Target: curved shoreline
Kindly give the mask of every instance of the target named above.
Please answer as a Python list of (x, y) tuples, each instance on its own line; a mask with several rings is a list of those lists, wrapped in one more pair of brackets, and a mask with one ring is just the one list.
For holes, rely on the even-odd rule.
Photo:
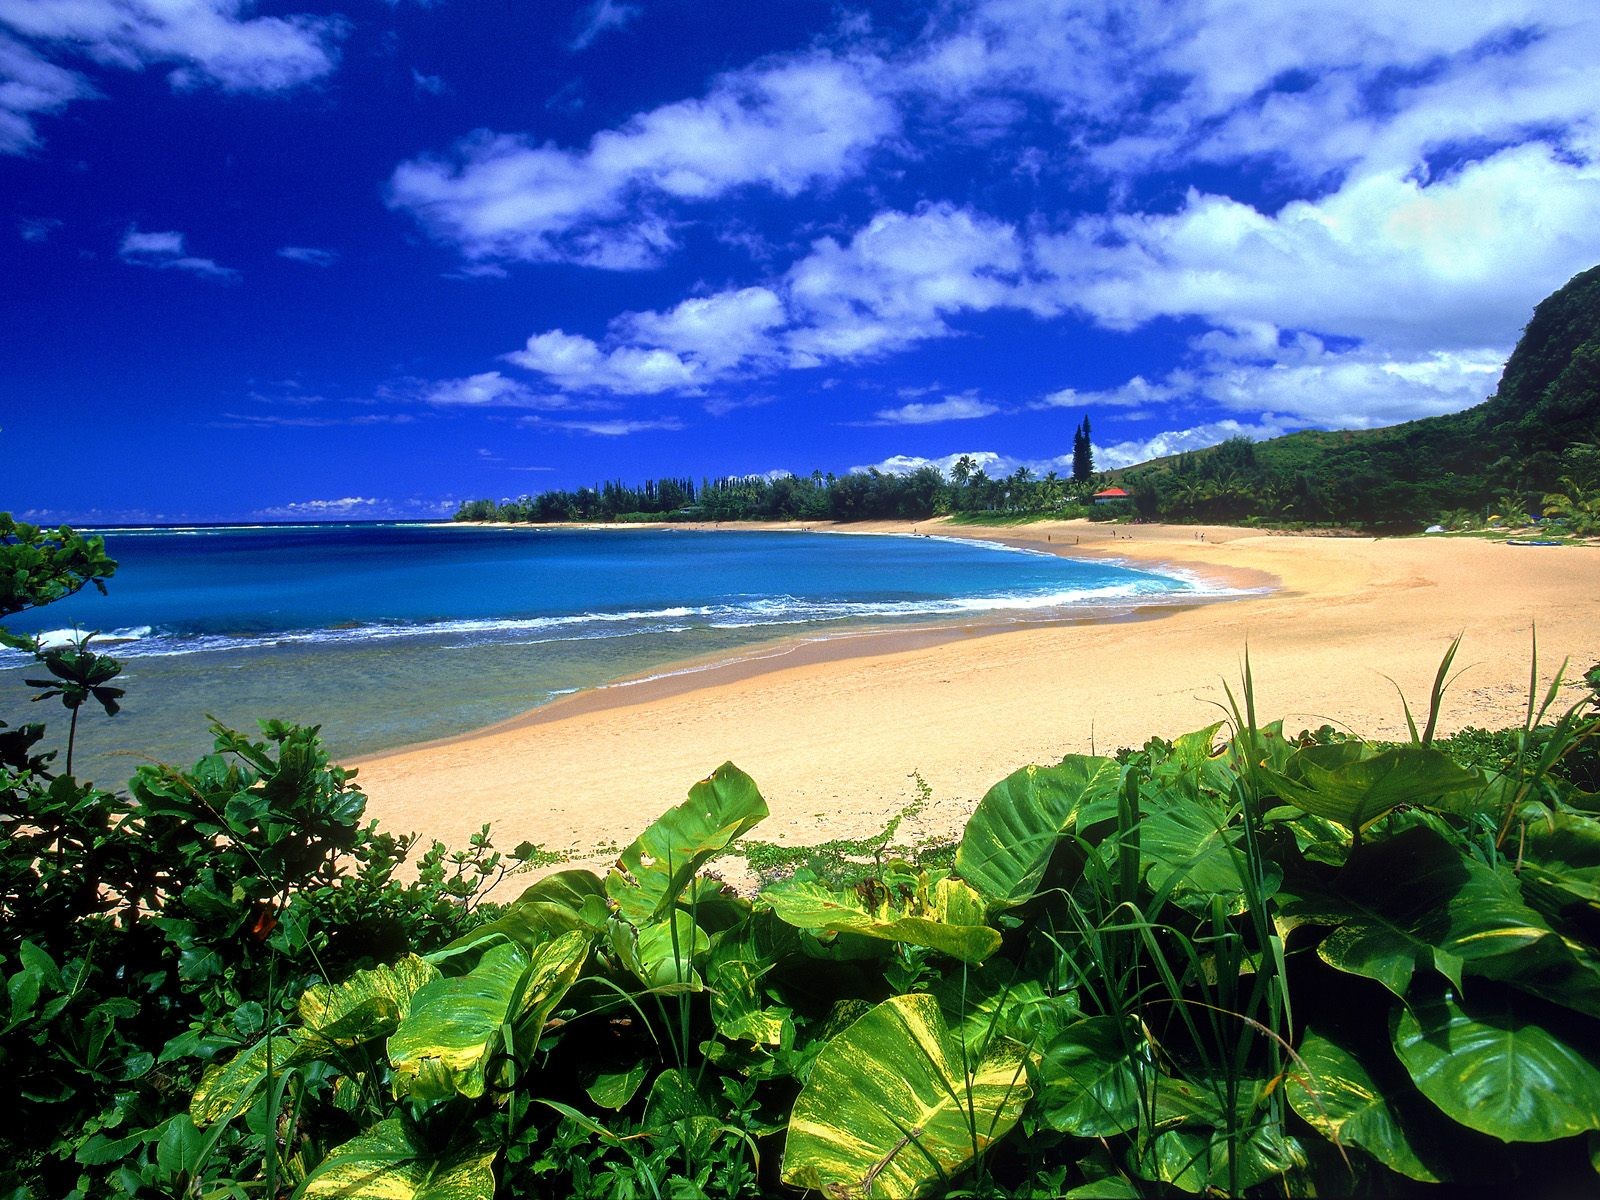
[[(356, 767), (396, 755), (437, 750), (589, 714), (666, 701), (704, 689), (754, 679), (773, 671), (874, 657), (1034, 629), (1159, 620), (1175, 612), (1277, 590), (1281, 581), (1265, 572), (1229, 566), (1132, 559), (1089, 545), (1046, 541), (1020, 536), (999, 536), (985, 527), (945, 526), (933, 522), (807, 523), (739, 522), (715, 527), (666, 524), (555, 525), (470, 522), (476, 528), (680, 531), (687, 528), (697, 532), (802, 532), (849, 536), (933, 536), (978, 542), (1064, 558), (1092, 558), (1128, 568), (1168, 574), (1225, 590), (1219, 592), (1160, 597), (1135, 603), (1113, 602), (1086, 606), (1066, 616), (1011, 615), (1000, 611), (909, 626), (852, 625), (833, 630), (774, 636), (740, 649), (665, 662), (646, 673), (614, 679), (564, 695), (482, 727), (355, 756), (349, 760)], [(915, 530), (937, 526), (937, 535), (920, 535)]]
[[(843, 653), (795, 654), (611, 690), (598, 702), (575, 696), (484, 731), (359, 759), (371, 814), (387, 827), (459, 844), (488, 821), (502, 846), (527, 840), (583, 856), (597, 845), (625, 842), (720, 763), (731, 759), (757, 779), (773, 813), (753, 836), (798, 843), (869, 834), (914, 795), (909, 773), (919, 771), (936, 798), (910, 833), (955, 831), (987, 787), (1021, 765), (1183, 733), (1220, 719), (1224, 679), (1236, 688), (1248, 649), (1262, 719), (1284, 718), (1293, 727), (1342, 724), (1374, 737), (1404, 736), (1395, 681), (1414, 702), (1425, 699), (1443, 651), (1457, 634), (1465, 634), (1458, 665), (1470, 668), (1445, 699), (1443, 730), (1519, 722), (1529, 686), (1530, 626), (1537, 624), (1544, 679), (1569, 655), (1575, 676), (1600, 656), (1600, 626), (1593, 620), (1600, 556), (1582, 548), (1537, 555), (1496, 544), (1434, 539), (1325, 538), (1216, 527), (1136, 526), (1129, 532), (1082, 522), (1050, 522), (1005, 529), (916, 522), (915, 529), (1175, 569), (1238, 585), (1278, 580), (1272, 594), (1174, 607), (1153, 620), (1017, 624), (979, 635), (958, 629), (925, 645), (862, 640)], [(912, 523), (873, 523), (842, 532), (911, 532)]]

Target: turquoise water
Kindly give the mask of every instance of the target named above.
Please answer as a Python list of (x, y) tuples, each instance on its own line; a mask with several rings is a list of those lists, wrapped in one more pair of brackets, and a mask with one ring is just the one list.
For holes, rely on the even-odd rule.
[[(8, 622), (12, 629), (60, 639), (76, 629), (101, 631), (98, 647), (123, 659), (128, 695), (122, 715), (90, 720), (79, 736), (85, 774), (108, 781), (130, 774), (137, 756), (188, 762), (208, 748), (207, 714), (244, 727), (265, 716), (320, 723), (337, 754), (352, 755), (482, 727), (574, 691), (673, 669), (684, 661), (733, 656), (753, 645), (785, 637), (820, 637), (865, 627), (1064, 617), (1089, 609), (1126, 607), (1205, 593), (1194, 581), (1104, 563), (1072, 560), (962, 539), (727, 531), (553, 530), (366, 524), (104, 531), (109, 552), (121, 564), (104, 597), (90, 591)], [(0, 716), (10, 722), (48, 717), (65, 731), (65, 714), (28, 703), (20, 656), (0, 654)]]

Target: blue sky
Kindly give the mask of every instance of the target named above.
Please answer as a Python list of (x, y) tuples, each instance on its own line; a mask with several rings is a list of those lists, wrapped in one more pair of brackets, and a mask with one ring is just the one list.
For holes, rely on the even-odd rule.
[(348, 0), (341, 5), (233, 0), (0, 0), (0, 505), (48, 521), (437, 516), (464, 499), (647, 476), (914, 467), (973, 453), (993, 472), (1070, 465), (1072, 430), (1089, 413), (1101, 466), (1245, 435), (1262, 438), (1304, 427), (1366, 427), (1462, 409), (1485, 397), (1535, 302), (1600, 257), (1600, 7), (1588, 0), (1410, 0), (1005, 0), (888, 4), (705, 0)]

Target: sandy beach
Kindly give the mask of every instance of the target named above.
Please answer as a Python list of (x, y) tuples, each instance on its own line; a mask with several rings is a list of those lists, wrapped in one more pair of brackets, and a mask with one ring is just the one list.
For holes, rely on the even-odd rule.
[[(756, 778), (773, 814), (752, 836), (793, 845), (871, 833), (914, 796), (913, 771), (927, 781), (935, 799), (910, 834), (956, 832), (988, 786), (1019, 766), (1176, 735), (1220, 719), (1224, 680), (1237, 688), (1248, 644), (1260, 716), (1299, 729), (1329, 723), (1380, 738), (1405, 735), (1397, 685), (1422, 708), (1442, 654), (1461, 633), (1460, 677), (1445, 698), (1442, 730), (1519, 722), (1526, 702), (1534, 627), (1545, 681), (1567, 657), (1575, 677), (1600, 658), (1600, 548), (1517, 547), (1474, 539), (1374, 539), (1287, 535), (1234, 528), (1046, 522), (996, 530), (917, 521), (917, 533), (972, 537), (1180, 570), (1256, 594), (1096, 622), (948, 628), (923, 634), (898, 632), (766, 648), (745, 659), (646, 683), (577, 695), (480, 733), (358, 760), (370, 811), (386, 828), (460, 844), (487, 822), (501, 847), (529, 840), (597, 865), (713, 768), (730, 759)], [(871, 523), (840, 532), (912, 532), (912, 524)], [(1564, 704), (1582, 694), (1569, 683)]]

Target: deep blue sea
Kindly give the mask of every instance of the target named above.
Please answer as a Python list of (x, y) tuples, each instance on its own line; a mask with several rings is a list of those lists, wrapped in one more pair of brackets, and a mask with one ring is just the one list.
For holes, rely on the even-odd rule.
[[(320, 723), (335, 752), (350, 755), (479, 728), (573, 692), (727, 657), (776, 638), (825, 636), (870, 627), (1053, 618), (1206, 594), (1195, 581), (1097, 562), (1070, 560), (963, 539), (781, 532), (527, 529), (401, 524), (101, 530), (119, 567), (105, 597), (91, 590), (7, 622), (13, 630), (60, 638), (75, 629), (101, 631), (96, 646), (123, 659), (128, 695), (121, 715), (88, 720), (80, 734), (81, 773), (109, 783), (130, 774), (139, 756), (189, 762), (208, 748), (207, 714), (250, 729), (258, 716)], [(21, 657), (0, 651), (0, 716), (12, 723), (47, 716), (64, 733), (64, 711), (28, 702)]]

